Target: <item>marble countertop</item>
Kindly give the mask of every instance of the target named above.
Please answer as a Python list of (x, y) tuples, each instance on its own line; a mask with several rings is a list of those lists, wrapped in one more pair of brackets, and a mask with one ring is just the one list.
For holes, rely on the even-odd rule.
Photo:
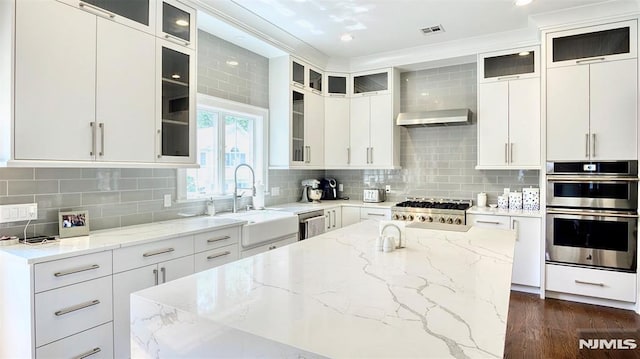
[(87, 236), (60, 239), (42, 244), (33, 244), (29, 245), (21, 244), (0, 247), (0, 252), (24, 259), (28, 264), (32, 264), (74, 256), (141, 244), (147, 242), (173, 238), (177, 236), (194, 234), (213, 230), (242, 225), (245, 221), (230, 218), (202, 216), (175, 220), (152, 223), (98, 231), (93, 231)]
[(542, 218), (542, 212), (540, 211), (510, 210), (508, 209), (502, 209), (486, 207), (481, 207), (473, 206), (466, 210), (467, 214), (490, 215), (506, 216), (525, 217), (529, 217)]
[(295, 202), (270, 206), (266, 209), (281, 210), (299, 214), (309, 212), (316, 210), (322, 210), (339, 206), (361, 207), (370, 208), (390, 208), (394, 206), (396, 202), (387, 202), (371, 203), (354, 200), (324, 200), (317, 203), (310, 202), (308, 203)]
[(406, 227), (406, 248), (387, 253), (377, 251), (374, 247), (380, 224), (374, 221), (363, 222), (132, 294), (132, 353), (134, 357), (308, 357), (348, 358), (353, 357), (462, 357), (499, 358), (503, 356), (515, 239), (513, 231), (471, 227), (468, 232), (454, 232)]

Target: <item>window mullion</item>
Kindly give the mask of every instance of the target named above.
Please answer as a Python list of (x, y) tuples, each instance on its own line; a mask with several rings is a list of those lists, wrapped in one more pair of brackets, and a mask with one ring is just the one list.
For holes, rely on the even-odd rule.
[(218, 183), (219, 187), (222, 194), (227, 194), (225, 188), (226, 179), (225, 176), (226, 163), (225, 160), (225, 151), (226, 145), (225, 140), (226, 126), (226, 122), (225, 118), (226, 114), (222, 112), (218, 112), (218, 119), (219, 123), (218, 128), (218, 147), (217, 151), (218, 159), (218, 174), (219, 172)]

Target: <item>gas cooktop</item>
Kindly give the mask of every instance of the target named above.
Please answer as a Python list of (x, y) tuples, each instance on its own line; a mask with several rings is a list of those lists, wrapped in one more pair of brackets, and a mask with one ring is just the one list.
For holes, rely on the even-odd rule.
[(415, 222), (433, 222), (462, 225), (466, 224), (466, 211), (472, 204), (471, 200), (436, 199), (428, 198), (407, 198), (407, 200), (399, 203), (392, 207), (392, 219)]

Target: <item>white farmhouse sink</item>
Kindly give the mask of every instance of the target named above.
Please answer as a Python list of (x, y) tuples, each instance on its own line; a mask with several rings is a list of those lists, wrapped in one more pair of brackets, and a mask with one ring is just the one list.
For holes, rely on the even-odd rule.
[(298, 216), (288, 212), (277, 211), (273, 210), (256, 210), (245, 212), (222, 214), (221, 217), (233, 218), (240, 220), (244, 220), (249, 222), (242, 227), (242, 236), (241, 245), (245, 249), (252, 247), (284, 237), (297, 234), (299, 229)]

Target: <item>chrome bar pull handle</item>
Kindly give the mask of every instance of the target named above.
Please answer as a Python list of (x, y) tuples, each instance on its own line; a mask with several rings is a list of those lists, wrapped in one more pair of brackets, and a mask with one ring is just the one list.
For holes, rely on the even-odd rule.
[(516, 233), (516, 241), (519, 241), (519, 224), (518, 220), (513, 219), (512, 222), (512, 228)]
[(518, 75), (516, 75), (514, 76), (498, 77), (497, 80), (499, 81), (506, 80), (510, 80), (519, 79), (520, 76)]
[(105, 137), (105, 128), (104, 123), (99, 123), (99, 127), (101, 131), (101, 151), (99, 152), (99, 156), (104, 156), (104, 151), (105, 145), (104, 141)]
[(491, 224), (496, 225), (500, 225), (501, 223), (497, 221), (491, 221), (477, 220), (476, 223)]
[(605, 57), (600, 57), (596, 58), (586, 59), (578, 60), (577, 59), (576, 64), (591, 63), (589, 62), (604, 61), (605, 59)]
[(80, 9), (101, 17), (109, 19), (111, 19), (115, 18), (115, 14), (108, 11), (99, 7), (86, 3), (82, 1), (79, 1), (78, 5)]
[(587, 132), (585, 135), (585, 147), (586, 145), (585, 152), (585, 157), (589, 158), (589, 135)]
[(231, 254), (231, 252), (229, 251), (224, 251), (226, 252), (216, 253), (218, 254), (213, 254), (207, 257), (207, 260), (215, 259), (216, 258), (225, 256)]
[(209, 239), (208, 238), (207, 243), (212, 243), (229, 239), (232, 238), (229, 236), (223, 236), (221, 237)]
[(373, 153), (374, 147), (370, 147), (370, 163), (373, 164), (374, 162), (374, 158)]
[(510, 143), (509, 156), (509, 162), (512, 163), (513, 163), (514, 159), (513, 161), (513, 143)]
[(100, 300), (94, 300), (76, 305), (56, 311), (54, 316), (60, 316), (83, 309), (100, 304)]
[(351, 154), (350, 147), (347, 147), (347, 164), (350, 164), (351, 160)]
[(590, 282), (578, 280), (573, 280), (576, 282), (574, 283), (580, 284), (591, 285), (596, 286), (603, 287), (606, 285), (603, 283)]
[(176, 36), (170, 34), (166, 34), (164, 35), (165, 39), (166, 39), (172, 42), (176, 43), (180, 45), (189, 46), (190, 44), (190, 42)]
[(165, 267), (161, 267), (160, 269), (162, 276), (162, 283), (166, 283), (166, 269)]
[(143, 254), (143, 257), (149, 257), (161, 254), (169, 253), (174, 251), (176, 249), (172, 248), (165, 248), (167, 249), (162, 249), (155, 251), (147, 252)]
[(158, 285), (159, 284), (158, 275), (158, 270), (156, 269), (153, 270), (154, 278), (155, 285)]
[(592, 144), (591, 142), (592, 147), (592, 151), (591, 155), (592, 157), (596, 157), (596, 134), (594, 133), (592, 133)]
[(505, 143), (504, 158), (505, 163), (509, 164), (508, 163), (508, 143)]
[(85, 353), (79, 355), (73, 358), (74, 359), (84, 359), (91, 356), (101, 352), (101, 348), (97, 347)]
[(326, 223), (326, 228), (328, 231), (331, 227), (330, 213), (328, 213), (325, 215)]
[(60, 277), (68, 275), (82, 272), (96, 269), (100, 268), (100, 266), (96, 264), (88, 266), (77, 268), (59, 272), (54, 273), (55, 278), (56, 277)]
[(333, 222), (332, 227), (334, 228), (336, 227), (337, 219), (336, 211), (334, 210), (332, 211), (333, 217)]
[(90, 124), (92, 135), (92, 148), (90, 152), (90, 156), (94, 156), (96, 149), (96, 137), (97, 137), (95, 124), (94, 122), (90, 122)]

